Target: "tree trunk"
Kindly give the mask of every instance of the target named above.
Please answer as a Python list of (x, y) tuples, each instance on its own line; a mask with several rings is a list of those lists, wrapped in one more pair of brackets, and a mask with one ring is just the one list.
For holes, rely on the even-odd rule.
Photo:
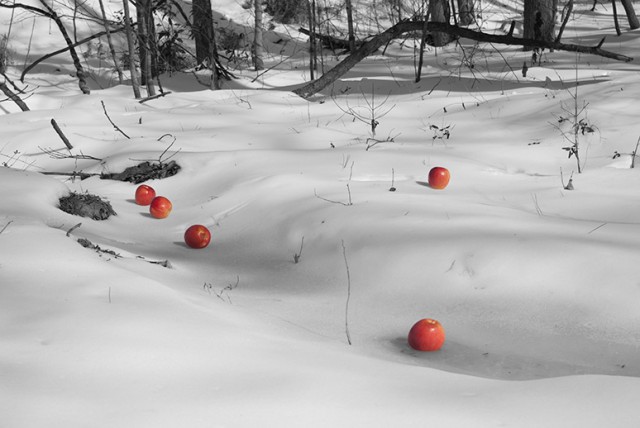
[(213, 26), (213, 20), (211, 20), (210, 35), (211, 39), (209, 45), (209, 58), (211, 58), (210, 64), (211, 74), (211, 90), (217, 90), (221, 88), (218, 71), (218, 63), (217, 46), (216, 39), (215, 30)]
[(210, 0), (193, 0), (192, 5), (193, 25), (192, 29), (196, 47), (196, 60), (198, 64), (210, 63), (213, 67), (214, 60), (211, 56), (212, 47), (211, 46), (213, 38), (212, 34), (213, 22), (213, 18), (211, 4)]
[(639, 22), (633, 7), (631, 0), (621, 0), (627, 16), (629, 24), (631, 29), (635, 29), (640, 28), (640, 22)]
[(475, 20), (475, 16), (474, 5), (473, 0), (457, 0), (458, 9), (459, 15), (459, 24), (464, 26), (472, 24)]
[(315, 33), (316, 35), (315, 18), (315, 0), (308, 0), (308, 17), (310, 33), (310, 38), (309, 40), (310, 46), (309, 50), (310, 54), (310, 64), (309, 62), (310, 76), (311, 80), (315, 80), (315, 72), (317, 68), (317, 63), (316, 40)]
[(153, 79), (154, 75), (153, 70), (153, 58), (152, 53), (153, 45), (151, 41), (151, 36), (149, 33), (150, 21), (152, 21), (152, 7), (151, 0), (138, 0), (137, 4), (137, 8), (138, 26), (137, 24), (139, 43), (140, 59), (142, 79), (142, 85), (146, 86), (148, 96), (153, 96), (156, 94)]
[(420, 14), (426, 13), (421, 31), (421, 37), (419, 49), (418, 63), (416, 67), (415, 74), (415, 81), (417, 84), (421, 79), (421, 75), (423, 66), (424, 58), (424, 53), (426, 48), (427, 34), (428, 34), (427, 27), (427, 23), (429, 20), (429, 11), (426, 5), (427, 0), (423, 0), (421, 9)]
[(129, 66), (134, 97), (137, 99), (141, 99), (140, 87), (140, 83), (138, 78), (135, 59), (136, 55), (133, 31), (131, 24), (129, 6), (129, 0), (123, 0), (123, 6), (125, 22), (124, 22), (129, 54)]
[(112, 59), (114, 63), (118, 77), (119, 84), (123, 84), (123, 75), (112, 41), (111, 37), (111, 33), (107, 19), (103, 0), (99, 0), (99, 4), (102, 16), (103, 24), (106, 34), (107, 41)]
[(263, 28), (263, 14), (261, 0), (254, 0), (255, 20), (254, 32), (253, 51), (253, 63), (256, 71), (264, 69), (263, 54), (264, 56)]
[(41, 4), (45, 7), (49, 17), (55, 22), (70, 49), (69, 50), (71, 56), (75, 67), (79, 83), (79, 87), (83, 94), (90, 94), (90, 90), (87, 84), (86, 75), (76, 51), (73, 47), (73, 43), (61, 20), (54, 10), (47, 4), (45, 0), (40, 0)]
[[(450, 18), (450, 8), (447, 0), (429, 0), (428, 12), (433, 22), (447, 23), (448, 25)], [(432, 38), (432, 45), (436, 47), (441, 47), (451, 42), (453, 39), (450, 34), (439, 32), (435, 32), (431, 34)]]
[[(556, 13), (558, 0), (524, 0), (523, 38), (543, 41), (551, 43), (555, 40), (555, 29)], [(532, 47), (525, 46), (525, 50), (530, 50)]]
[(348, 31), (349, 51), (351, 52), (355, 51), (355, 38), (353, 22), (353, 15), (352, 4), (351, 0), (346, 0), (346, 11), (347, 17)]

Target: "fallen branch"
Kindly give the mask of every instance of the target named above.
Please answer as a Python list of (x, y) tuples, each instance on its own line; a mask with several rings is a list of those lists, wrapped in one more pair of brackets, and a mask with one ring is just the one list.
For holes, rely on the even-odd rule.
[(7, 86), (6, 81), (6, 77), (2, 76), (4, 77), (0, 79), (0, 90), (22, 110), (20, 111), (29, 111), (29, 108), (24, 101)]
[(44, 171), (39, 173), (46, 175), (51, 175), (68, 176), (74, 178), (79, 178), (82, 180), (95, 176), (101, 176), (103, 175), (99, 173), (95, 173), (73, 172), (56, 172)]
[(144, 98), (138, 101), (141, 103), (141, 104), (147, 101), (148, 101), (162, 97), (171, 94), (171, 91), (166, 91), (168, 92), (162, 92), (158, 94)]
[[(315, 37), (320, 40), (324, 47), (333, 50), (339, 49), (343, 49), (347, 51), (351, 51), (350, 46), (348, 40), (340, 39), (336, 37), (329, 35), (321, 34), (317, 32), (314, 32)], [(301, 33), (310, 36), (311, 32), (307, 29), (302, 27), (297, 30)], [(355, 48), (359, 48), (363, 43), (357, 43)]]
[[(23, 70), (20, 77), (20, 81), (23, 82), (26, 75), (32, 69), (41, 62), (47, 59), (52, 57), (88, 42), (96, 38), (98, 38), (107, 34), (106, 30), (93, 35), (83, 39), (71, 45), (66, 47), (50, 53), (36, 60), (28, 66)], [(109, 32), (112, 34), (124, 31), (124, 27), (116, 29), (112, 30)], [(135, 25), (135, 23), (132, 24)]]
[(404, 20), (400, 22), (366, 42), (358, 49), (322, 76), (295, 90), (293, 92), (304, 98), (308, 98), (325, 88), (338, 79), (362, 60), (376, 51), (382, 46), (403, 34), (409, 32), (421, 32), (425, 29), (430, 32), (436, 32), (445, 33), (472, 40), (494, 44), (514, 45), (562, 51), (578, 52), (601, 56), (619, 61), (631, 62), (633, 58), (605, 50), (601, 48), (604, 38), (595, 46), (588, 46), (562, 43), (558, 41), (551, 42), (542, 40), (537, 40), (514, 37), (510, 34), (505, 35), (485, 33), (445, 23), (435, 22), (413, 21)]
[(56, 132), (62, 140), (68, 149), (72, 151), (73, 147), (68, 139), (62, 131), (55, 120), (56, 119), (51, 118), (51, 124)]

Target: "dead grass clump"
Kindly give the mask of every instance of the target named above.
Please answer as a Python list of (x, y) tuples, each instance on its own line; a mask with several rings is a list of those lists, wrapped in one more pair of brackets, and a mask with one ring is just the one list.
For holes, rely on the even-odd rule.
[(101, 178), (130, 182), (137, 184), (144, 182), (151, 179), (160, 179), (170, 177), (178, 173), (180, 167), (174, 160), (167, 163), (158, 163), (144, 162), (134, 166), (126, 168), (123, 172), (119, 173), (105, 174), (101, 175)]
[(65, 212), (74, 215), (91, 218), (95, 220), (106, 220), (112, 215), (116, 215), (116, 213), (109, 202), (102, 200), (99, 196), (83, 193), (83, 194), (72, 192), (72, 193), (59, 199), (60, 209)]

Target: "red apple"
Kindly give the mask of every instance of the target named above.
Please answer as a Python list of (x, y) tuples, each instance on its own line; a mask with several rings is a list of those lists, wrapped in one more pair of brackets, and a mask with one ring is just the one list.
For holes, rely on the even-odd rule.
[(434, 189), (444, 189), (448, 184), (450, 180), (450, 172), (446, 168), (440, 167), (435, 167), (430, 170), (428, 178), (429, 185)]
[(147, 185), (141, 185), (136, 189), (135, 196), (135, 200), (136, 204), (144, 206), (149, 206), (154, 198), (155, 198), (156, 194), (155, 190), (151, 187)]
[(409, 345), (414, 349), (420, 351), (436, 351), (441, 348), (445, 340), (445, 332), (441, 324), (437, 320), (431, 319), (422, 319), (413, 325), (409, 333), (408, 338)]
[(188, 246), (192, 248), (199, 249), (207, 247), (210, 242), (211, 238), (211, 234), (207, 227), (200, 225), (191, 225), (186, 231), (184, 235), (185, 242)]
[(172, 203), (166, 198), (162, 196), (159, 196), (154, 198), (151, 202), (150, 207), (150, 213), (152, 217), (160, 219), (166, 218), (170, 213), (172, 209)]

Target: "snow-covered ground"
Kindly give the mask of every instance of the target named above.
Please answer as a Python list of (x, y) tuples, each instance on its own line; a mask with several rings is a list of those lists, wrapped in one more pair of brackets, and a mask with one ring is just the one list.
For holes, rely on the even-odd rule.
[[(163, 76), (163, 85), (172, 94), (140, 104), (126, 85), (93, 89), (91, 95), (81, 95), (66, 56), (53, 57), (27, 76), (29, 113), (5, 100), (0, 109), (0, 300), (0, 426), (10, 428), (53, 427), (328, 427), (332, 426), (539, 427), (639, 427), (637, 398), (640, 394), (640, 172), (629, 167), (638, 136), (638, 59), (625, 64), (594, 56), (579, 55), (563, 52), (545, 53), (543, 66), (530, 68), (525, 79), (519, 70), (529, 55), (514, 47), (475, 52), (475, 69), (457, 67), (462, 53), (456, 46), (428, 52), (422, 82), (414, 83), (413, 48), (394, 42), (383, 55), (372, 56), (310, 102), (277, 87), (299, 84), (307, 77), (299, 44), (299, 63), (285, 61), (253, 82), (256, 72), (237, 70), (242, 77), (216, 92), (198, 86), (191, 75)], [(173, 214), (160, 221), (132, 201), (136, 185), (96, 177), (80, 180), (41, 172), (118, 172), (141, 161), (170, 159), (183, 167), (177, 176), (146, 182), (173, 202)], [(566, 41), (591, 45), (607, 34), (606, 49), (632, 56), (640, 49), (636, 31), (615, 37), (610, 9), (588, 12), (589, 3), (565, 32)], [(58, 208), (58, 199), (73, 190), (107, 198), (118, 214), (104, 222), (68, 215)], [(436, 317), (445, 327), (448, 340), (439, 352), (419, 353), (408, 346), (405, 338), (414, 321)], [(580, 136), (581, 175), (566, 150), (577, 84), (580, 115), (594, 131)], [(214, 237), (208, 249), (192, 250), (182, 243), (183, 230), (197, 222), (210, 228)], [(29, 49), (31, 59), (59, 45), (43, 20)], [(447, 167), (453, 176), (446, 190), (433, 190), (425, 183), (430, 167)], [(20, 73), (27, 45), (16, 35), (11, 79)], [(369, 116), (374, 105), (379, 123), (375, 145), (367, 125), (345, 112)], [(247, 12), (234, 2), (214, 2), (238, 23)], [(53, 117), (75, 147), (69, 153), (50, 125)], [(15, 35), (31, 33), (32, 21), (24, 15), (12, 28)], [(80, 237), (116, 254), (94, 251), (77, 244)], [(272, 44), (269, 66), (282, 61)], [(130, 139), (111, 126), (101, 103), (112, 120)], [(11, 12), (0, 9), (3, 26)], [(170, 267), (148, 263), (166, 259)], [(571, 176), (574, 190), (563, 189)]]

